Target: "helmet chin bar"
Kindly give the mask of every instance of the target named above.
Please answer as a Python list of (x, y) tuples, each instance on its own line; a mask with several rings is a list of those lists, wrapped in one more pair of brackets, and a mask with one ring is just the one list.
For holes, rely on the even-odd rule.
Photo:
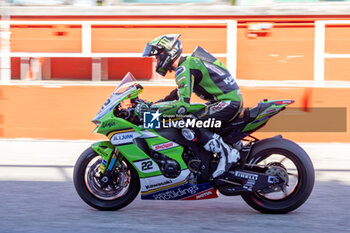
[(172, 59), (170, 54), (166, 52), (163, 53), (165, 54), (158, 55), (162, 57), (158, 57), (157, 59), (157, 63), (156, 70), (157, 73), (163, 76), (165, 76), (168, 71), (170, 71), (171, 72), (173, 68), (173, 64), (176, 59)]

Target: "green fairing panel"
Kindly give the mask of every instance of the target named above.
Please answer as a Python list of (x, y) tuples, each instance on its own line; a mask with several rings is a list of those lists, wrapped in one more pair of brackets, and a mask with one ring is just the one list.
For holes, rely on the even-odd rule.
[[(143, 172), (132, 162), (147, 159), (151, 159), (147, 154), (134, 144), (116, 146), (116, 148), (127, 160), (131, 162), (137, 171), (140, 177), (150, 177), (160, 175), (162, 174), (160, 170), (153, 172)], [(188, 168), (182, 158), (182, 156), (184, 149), (181, 145), (170, 149), (162, 150), (161, 153), (175, 160), (179, 163), (182, 170)], [(148, 129), (146, 130), (155, 135), (155, 137), (145, 138), (145, 140), (150, 149), (153, 146), (171, 141), (163, 137), (158, 134), (152, 129)], [(141, 135), (143, 131), (142, 130)]]
[[(178, 147), (171, 148), (169, 149), (163, 150), (159, 153), (161, 153), (175, 160), (179, 163), (182, 170), (187, 168), (186, 164), (185, 163), (182, 158), (182, 156), (184, 149), (182, 146), (178, 146)], [(152, 148), (152, 146), (163, 143), (169, 142), (171, 141), (163, 137), (159, 136), (160, 137), (153, 138), (149, 138), (145, 139), (149, 147)]]
[(140, 129), (136, 126), (128, 121), (124, 120), (125, 119), (115, 117), (113, 113), (113, 111), (110, 112), (100, 119), (101, 124), (95, 130), (95, 132), (105, 135), (113, 131), (121, 130), (125, 129), (129, 129), (133, 128), (135, 131), (140, 132)]
[(257, 128), (267, 122), (268, 119), (262, 121), (260, 121), (256, 123), (252, 124), (254, 123), (249, 123), (242, 131), (244, 132), (252, 130)]
[(147, 173), (145, 173), (139, 170), (139, 168), (135, 165), (134, 161), (136, 161), (146, 159), (150, 159), (150, 157), (134, 144), (128, 144), (130, 145), (126, 145), (116, 146), (117, 150), (129, 161), (130, 161), (138, 173), (140, 178), (146, 177), (150, 177), (160, 175), (162, 174), (160, 170), (158, 171)]
[(289, 104), (276, 105), (274, 104), (273, 103), (279, 100), (274, 100), (276, 101), (267, 101), (264, 103), (271, 103), (273, 104), (272, 105), (264, 110), (260, 113), (258, 115), (253, 121), (246, 125), (246, 127), (241, 131), (245, 132), (253, 130), (259, 127), (264, 124), (273, 116), (279, 112), (285, 107)]
[(97, 142), (92, 144), (91, 146), (93, 150), (97, 152), (98, 154), (102, 156), (102, 158), (108, 161), (108, 160), (113, 152), (114, 151), (114, 147), (111, 143), (110, 141), (100, 141), (102, 142)]
[(110, 159), (114, 151), (114, 147), (111, 143), (110, 141), (100, 141), (102, 142), (97, 142), (93, 144), (92, 144), (91, 148), (102, 157), (102, 159), (106, 162), (102, 162), (100, 166), (100, 169), (103, 174), (105, 170), (107, 163)]
[[(114, 112), (115, 111), (111, 110), (96, 121), (99, 122), (99, 125), (95, 128), (94, 133), (99, 133), (105, 135), (112, 131), (126, 129), (134, 128), (137, 132), (138, 131), (137, 127), (131, 123), (123, 119), (115, 117)], [(135, 98), (139, 95), (142, 90), (138, 90), (134, 85), (133, 89), (123, 95), (122, 93), (119, 100), (118, 97), (113, 97), (117, 99), (114, 103), (113, 109), (119, 104), (125, 100), (127, 99), (131, 99)]]
[(147, 143), (150, 148), (154, 145), (160, 144), (162, 143), (169, 142), (169, 140), (163, 137), (159, 136), (158, 137), (148, 138), (145, 139)]
[[(187, 167), (182, 158), (182, 156), (184, 149), (182, 146), (177, 146), (179, 147), (169, 148), (171, 149), (162, 150), (161, 153), (179, 162), (181, 169), (186, 169)], [(152, 148), (152, 146), (168, 142), (172, 141), (159, 135), (155, 130), (151, 129), (148, 129), (146, 130), (156, 135), (157, 137), (144, 138), (149, 148)]]
[(175, 160), (180, 164), (181, 170), (187, 169), (187, 165), (185, 163), (182, 158), (182, 156), (184, 149), (182, 146), (177, 146), (179, 147), (169, 148), (171, 149), (162, 150), (161, 153)]

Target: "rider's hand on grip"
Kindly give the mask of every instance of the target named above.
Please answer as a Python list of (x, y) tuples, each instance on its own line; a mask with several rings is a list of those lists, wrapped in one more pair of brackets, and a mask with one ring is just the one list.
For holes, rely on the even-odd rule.
[(135, 108), (135, 114), (140, 116), (142, 117), (144, 113), (144, 112), (148, 112), (150, 109), (149, 105), (146, 103), (141, 102), (143, 103), (138, 103)]

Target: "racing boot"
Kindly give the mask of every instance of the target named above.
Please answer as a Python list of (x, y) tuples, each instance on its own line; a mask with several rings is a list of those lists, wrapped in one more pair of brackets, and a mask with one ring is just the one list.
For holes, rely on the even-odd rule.
[(204, 148), (208, 151), (218, 154), (220, 159), (217, 168), (213, 174), (212, 175), (213, 179), (221, 175), (225, 172), (229, 170), (229, 169), (233, 163), (237, 163), (240, 158), (240, 155), (238, 150), (229, 145), (225, 143), (219, 135), (215, 134), (214, 134), (210, 140), (205, 144)]

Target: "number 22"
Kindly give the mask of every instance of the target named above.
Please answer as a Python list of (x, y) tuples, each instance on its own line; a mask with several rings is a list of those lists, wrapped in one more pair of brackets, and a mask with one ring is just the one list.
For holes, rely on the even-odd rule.
[(146, 162), (142, 162), (141, 165), (142, 165), (141, 169), (144, 170), (149, 170), (153, 168), (153, 166), (152, 168), (153, 162), (152, 161), (148, 161)]

